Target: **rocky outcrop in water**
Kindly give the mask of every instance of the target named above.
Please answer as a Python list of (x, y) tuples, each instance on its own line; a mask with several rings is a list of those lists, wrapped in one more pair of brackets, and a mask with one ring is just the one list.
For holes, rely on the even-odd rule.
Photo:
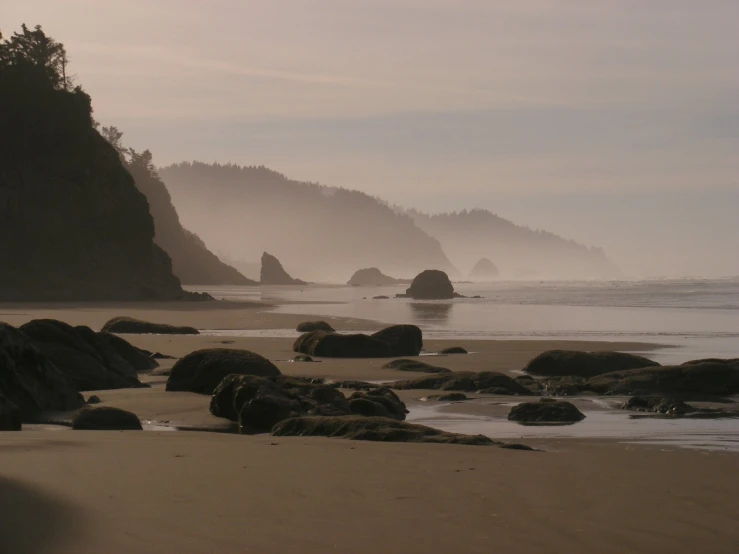
[(422, 332), (420, 328), (414, 325), (394, 325), (383, 329), (372, 334), (371, 337), (384, 342), (389, 345), (393, 356), (418, 356), (423, 347)]
[(545, 397), (538, 402), (527, 402), (519, 404), (511, 409), (508, 416), (508, 420), (524, 423), (574, 423), (582, 420), (586, 417), (572, 403), (564, 401), (554, 401)]
[(84, 400), (72, 382), (45, 356), (41, 353), (30, 338), (10, 325), (0, 322), (0, 393), (20, 409), (21, 417), (24, 422), (34, 422), (41, 412), (50, 410), (63, 411), (76, 409), (84, 405)]
[(260, 283), (266, 285), (304, 285), (307, 283), (299, 279), (292, 278), (284, 269), (278, 259), (266, 252), (264, 252), (261, 259), (261, 264)]
[(347, 283), (348, 285), (355, 286), (384, 286), (410, 283), (411, 279), (398, 279), (385, 275), (376, 267), (361, 269), (355, 272)]
[(275, 425), (272, 429), (272, 436), (312, 436), (337, 437), (352, 440), (364, 440), (371, 441), (394, 442), (435, 443), (473, 445), (491, 445), (500, 444), (482, 435), (464, 435), (442, 431), (428, 427), (387, 418), (375, 417), (295, 417), (283, 421)]
[(576, 376), (587, 378), (611, 372), (641, 368), (651, 366), (657, 366), (661, 364), (637, 355), (618, 352), (589, 352), (562, 350), (551, 350), (538, 355), (529, 362), (524, 369), (528, 374), (539, 376)]
[(142, 424), (137, 416), (132, 412), (113, 407), (100, 406), (98, 407), (87, 407), (80, 410), (76, 413), (72, 421), (72, 428), (75, 430), (112, 430), (120, 431), (127, 430), (143, 430)]
[(392, 383), (392, 388), (400, 390), (417, 389), (436, 389), (452, 391), (471, 392), (483, 391), (487, 394), (519, 395), (532, 395), (531, 391), (503, 373), (489, 371), (477, 372), (453, 372), (427, 376), (409, 380), (399, 381)]
[(195, 334), (199, 334), (198, 330), (192, 327), (186, 326), (176, 326), (165, 324), (147, 322), (124, 316), (120, 316), (111, 319), (104, 324), (102, 331), (110, 333), (125, 334), (184, 334), (188, 335)]
[(454, 298), (454, 288), (448, 276), (445, 272), (438, 270), (425, 270), (416, 276), (413, 280), (410, 287), (406, 291), (406, 296), (416, 299), (449, 299)]
[(221, 381), (227, 376), (234, 374), (267, 377), (281, 375), (279, 369), (267, 359), (255, 353), (245, 350), (215, 348), (195, 351), (177, 361), (172, 368), (166, 384), (166, 391), (187, 391), (202, 394), (212, 394)]
[(499, 276), (499, 270), (492, 261), (486, 258), (481, 258), (472, 269), (469, 276), (470, 280), (475, 281), (491, 281), (495, 279)]
[[(20, 330), (34, 341), (35, 346), (65, 375), (70, 379), (77, 389), (81, 391), (126, 388), (140, 386), (136, 368), (117, 352), (125, 349), (120, 343), (124, 339), (112, 340), (104, 334), (96, 333), (86, 326), (73, 327), (63, 322), (49, 319), (31, 321), (21, 326)], [(132, 355), (136, 348), (126, 343), (125, 351)]]

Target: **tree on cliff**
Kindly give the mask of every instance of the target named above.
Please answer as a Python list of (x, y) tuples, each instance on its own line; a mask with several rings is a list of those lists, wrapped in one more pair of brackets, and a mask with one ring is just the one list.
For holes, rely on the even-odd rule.
[[(41, 73), (54, 89), (70, 90), (71, 80), (67, 73), (68, 58), (64, 46), (46, 35), (39, 24), (32, 31), (23, 23), (21, 33), (15, 33), (7, 40), (0, 43), (0, 68), (6, 69), (12, 67), (21, 71)], [(3, 35), (0, 31), (0, 40)]]

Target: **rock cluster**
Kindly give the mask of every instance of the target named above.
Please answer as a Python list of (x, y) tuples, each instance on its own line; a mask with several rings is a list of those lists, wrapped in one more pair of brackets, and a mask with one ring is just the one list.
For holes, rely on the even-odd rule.
[(384, 329), (371, 335), (359, 334), (341, 334), (323, 331), (314, 331), (301, 335), (295, 342), (293, 346), (294, 351), (312, 356), (344, 358), (378, 358), (398, 356), (415, 356), (419, 354), (423, 346), (421, 329), (413, 325), (396, 325)]

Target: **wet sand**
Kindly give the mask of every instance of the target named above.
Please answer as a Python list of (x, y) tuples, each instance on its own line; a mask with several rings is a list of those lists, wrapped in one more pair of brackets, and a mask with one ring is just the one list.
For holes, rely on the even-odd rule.
[[(546, 452), (521, 452), (489, 447), (373, 443), (317, 438), (278, 438), (197, 432), (95, 432), (26, 430), (20, 433), (0, 433), (0, 509), (0, 552), (111, 553), (296, 552), (516, 552), (739, 552), (739, 482), (735, 478), (738, 454), (629, 444), (613, 440), (530, 438), (522, 441)], [(16, 325), (34, 318), (51, 317), (98, 329), (110, 316), (127, 315), (158, 322), (209, 328), (289, 329), (308, 317), (269, 313), (261, 303), (184, 304), (0, 306), (0, 319)], [(290, 363), (292, 339), (240, 337), (125, 335), (134, 345), (176, 356), (206, 347), (247, 348), (270, 358), (285, 374), (378, 381), (411, 378), (420, 374), (381, 369), (386, 360), (323, 360), (318, 363)], [(515, 374), (535, 354), (554, 348), (648, 352), (657, 346), (637, 343), (479, 340), (471, 341), (425, 341), (429, 353), (450, 345), (462, 345), (474, 354), (422, 358), (428, 362), (455, 370), (499, 370)], [(230, 423), (208, 414), (209, 396), (163, 391), (167, 369), (174, 362), (166, 360), (158, 371), (143, 377), (153, 388), (97, 392), (104, 404), (132, 410), (143, 420), (174, 425), (228, 427)], [(488, 397), (482, 402), (441, 406), (441, 414), (504, 417), (505, 404), (521, 398)], [(378, 322), (326, 318), (340, 330), (381, 328)], [(431, 404), (418, 400), (430, 391), (400, 391), (411, 410)]]

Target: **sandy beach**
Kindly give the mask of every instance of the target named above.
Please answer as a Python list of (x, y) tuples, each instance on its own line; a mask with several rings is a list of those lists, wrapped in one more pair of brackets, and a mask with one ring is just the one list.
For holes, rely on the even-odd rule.
[[(319, 438), (280, 438), (191, 431), (89, 432), (33, 427), (18, 433), (0, 433), (0, 501), (4, 517), (0, 526), (3, 553), (56, 552), (166, 553), (241, 552), (491, 552), (552, 552), (730, 553), (739, 550), (739, 483), (731, 478), (739, 461), (737, 453), (644, 445), (615, 440), (529, 439), (522, 441), (542, 452), (511, 451), (494, 447), (375, 443)], [(98, 329), (112, 316), (127, 315), (151, 321), (211, 329), (290, 329), (307, 316), (270, 313), (262, 303), (217, 303), (0, 306), (0, 319), (17, 326), (34, 318), (53, 318)], [(268, 357), (284, 374), (379, 381), (408, 378), (414, 375), (381, 368), (386, 360), (323, 360), (317, 363), (292, 363), (292, 339), (261, 337), (126, 335), (126, 339), (140, 347), (178, 357), (205, 347), (246, 348)], [(163, 391), (171, 361), (163, 361), (159, 369), (141, 378), (152, 388), (99, 391), (103, 404), (131, 410), (146, 422), (193, 428), (228, 429), (232, 423), (209, 414), (207, 396)], [(470, 341), (424, 341), (427, 353), (454, 344), (468, 348), (470, 355), (423, 358), (454, 370), (517, 372), (536, 354), (554, 348), (650, 352), (656, 344), (578, 341), (478, 340)], [(381, 328), (380, 322), (324, 317), (339, 330)], [(448, 412), (493, 413), (495, 408), (456, 404)], [(399, 391), (410, 407), (418, 404), (425, 391)]]

